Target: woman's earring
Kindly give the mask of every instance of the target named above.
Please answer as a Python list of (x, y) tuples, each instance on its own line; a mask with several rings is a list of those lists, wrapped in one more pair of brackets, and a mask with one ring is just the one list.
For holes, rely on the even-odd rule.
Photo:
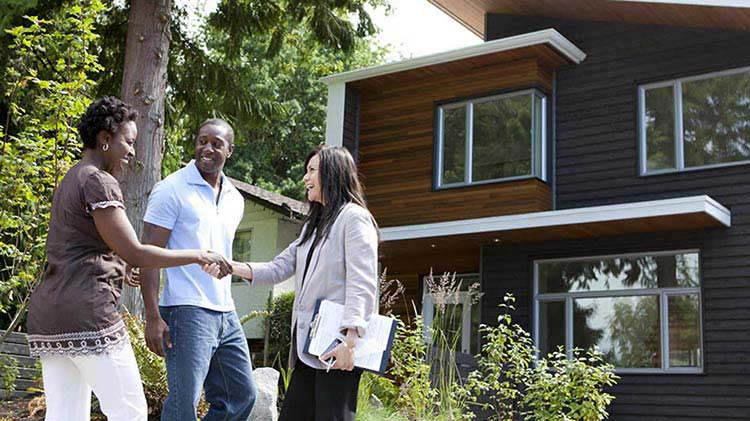
[(109, 145), (108, 144), (104, 144), (102, 147), (102, 149), (104, 152), (108, 151), (109, 147)]

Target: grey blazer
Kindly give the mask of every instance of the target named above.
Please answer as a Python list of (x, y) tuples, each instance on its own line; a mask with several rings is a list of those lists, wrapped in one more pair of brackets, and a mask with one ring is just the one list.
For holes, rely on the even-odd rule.
[[(332, 225), (329, 233), (314, 250), (304, 282), (302, 278), (308, 253), (312, 243), (312, 239), (300, 245), (302, 234), (269, 263), (250, 263), (253, 275), (251, 285), (269, 285), (281, 282), (295, 274), (295, 298), (292, 316), (292, 348), (288, 365), (293, 368), (298, 358), (310, 367), (322, 369), (326, 367), (315, 357), (303, 352), (311, 318), (318, 300), (326, 299), (345, 305), (344, 317), (341, 321), (340, 329), (355, 328), (363, 335), (370, 316), (378, 312), (377, 298), (378, 294), (378, 234), (371, 214), (363, 207), (349, 202), (341, 211)], [(295, 341), (297, 350), (295, 354)]]

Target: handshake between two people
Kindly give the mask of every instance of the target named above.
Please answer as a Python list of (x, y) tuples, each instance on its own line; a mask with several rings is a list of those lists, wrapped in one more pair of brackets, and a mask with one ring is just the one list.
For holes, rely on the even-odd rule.
[[(208, 250), (199, 252), (198, 260), (197, 262), (205, 272), (216, 278), (222, 278), (233, 273), (232, 263), (222, 255), (216, 252)], [(140, 268), (126, 265), (126, 270), (124, 280), (129, 286), (138, 288), (136, 287), (141, 287)]]

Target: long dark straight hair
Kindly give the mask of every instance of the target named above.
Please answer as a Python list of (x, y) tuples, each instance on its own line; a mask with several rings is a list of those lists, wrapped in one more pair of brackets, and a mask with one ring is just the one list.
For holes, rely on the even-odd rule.
[[(309, 202), (309, 210), (306, 220), (307, 224), (301, 242), (305, 243), (315, 234), (318, 239), (325, 238), (328, 234), (334, 221), (343, 207), (349, 203), (354, 203), (366, 209), (367, 207), (362, 185), (359, 180), (356, 166), (353, 158), (347, 149), (339, 146), (319, 145), (310, 152), (305, 161), (305, 171), (312, 157), (317, 155), (319, 159), (318, 173), (320, 178), (320, 186), (322, 198), (325, 202), (325, 206), (318, 202)], [(377, 230), (377, 224), (373, 218), (373, 223)]]

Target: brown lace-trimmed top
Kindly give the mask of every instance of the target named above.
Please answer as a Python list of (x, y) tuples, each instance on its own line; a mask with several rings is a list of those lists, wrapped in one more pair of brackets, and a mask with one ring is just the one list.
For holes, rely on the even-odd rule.
[(108, 247), (99, 234), (90, 213), (93, 209), (113, 206), (124, 207), (122, 195), (118, 181), (110, 174), (91, 165), (79, 163), (68, 171), (53, 195), (47, 244), (47, 265), (43, 279), (31, 296), (27, 326), (31, 354), (35, 356), (57, 354), (76, 355), (99, 354), (129, 342), (127, 332), (117, 309), (117, 301), (120, 295), (125, 272), (125, 262)]

